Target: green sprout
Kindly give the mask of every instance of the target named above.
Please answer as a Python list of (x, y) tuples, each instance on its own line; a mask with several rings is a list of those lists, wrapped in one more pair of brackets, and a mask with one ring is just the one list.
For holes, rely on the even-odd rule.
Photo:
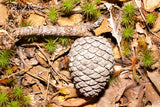
[(12, 53), (12, 51), (7, 49), (8, 50), (0, 50), (0, 66), (4, 68), (5, 67), (10, 64), (10, 60)]
[(74, 7), (74, 5), (75, 1), (73, 0), (63, 0), (62, 6), (62, 10), (67, 14), (70, 14), (72, 10)]
[(51, 53), (55, 51), (56, 47), (56, 42), (57, 38), (56, 40), (53, 38), (48, 38), (50, 39), (46, 39), (44, 40), (48, 43), (45, 43), (45, 47), (46, 47), (48, 52)]
[(155, 22), (156, 16), (152, 13), (151, 13), (147, 15), (146, 18), (146, 23), (150, 25), (151, 25)]
[(95, 4), (98, 4), (102, 1), (100, 0), (93, 0), (97, 3)]
[(154, 63), (152, 53), (150, 49), (144, 49), (142, 52), (142, 53), (141, 57), (142, 61), (144, 67), (149, 67)]
[(48, 15), (48, 17), (51, 21), (53, 23), (57, 20), (58, 16), (58, 10), (57, 12), (56, 8), (52, 7), (54, 8), (50, 8)]
[(127, 4), (126, 6), (125, 4), (123, 11), (124, 9), (124, 14), (130, 17), (132, 17), (135, 12), (135, 7), (131, 4)]
[(35, 24), (31, 23), (33, 22), (29, 20), (28, 22), (26, 19), (25, 19), (24, 18), (20, 24), (21, 27), (33, 26)]
[(5, 71), (7, 75), (11, 75), (13, 73), (13, 69), (10, 67)]
[(6, 92), (1, 92), (0, 95), (0, 107), (1, 107), (5, 106), (8, 100), (8, 97)]
[(13, 91), (14, 98), (15, 97), (19, 99), (21, 98), (23, 93), (23, 89), (20, 87), (16, 86)]
[(11, 101), (9, 105), (6, 107), (20, 107), (20, 104), (16, 101)]
[(124, 28), (122, 32), (122, 37), (127, 40), (129, 40), (132, 36), (134, 34), (134, 30), (133, 27), (129, 26), (125, 28)]
[(62, 46), (66, 46), (70, 44), (71, 43), (71, 39), (67, 37), (60, 37), (58, 40), (58, 44), (59, 42)]
[(90, 2), (86, 2), (82, 7), (83, 14), (89, 19), (96, 19), (101, 16), (101, 14), (100, 10), (98, 10), (96, 9), (96, 5), (94, 3)]
[(22, 100), (22, 102), (24, 105), (28, 105), (30, 103), (31, 99), (31, 97), (29, 96), (25, 96)]
[(123, 15), (122, 18), (122, 24), (127, 25), (131, 24), (132, 26), (134, 23), (134, 17), (128, 17), (127, 15)]
[(29, 37), (28, 35), (25, 39), (28, 41), (26, 42), (33, 42), (37, 40), (37, 36), (35, 35), (31, 35)]

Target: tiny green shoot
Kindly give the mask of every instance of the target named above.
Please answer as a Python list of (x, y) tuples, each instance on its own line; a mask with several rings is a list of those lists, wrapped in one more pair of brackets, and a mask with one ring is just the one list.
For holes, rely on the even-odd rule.
[(134, 34), (134, 30), (133, 27), (129, 26), (125, 28), (124, 28), (122, 32), (122, 37), (127, 40), (129, 40), (132, 36)]
[(0, 66), (4, 68), (5, 67), (10, 64), (10, 60), (12, 53), (12, 51), (7, 49), (8, 50), (0, 50)]
[(16, 86), (13, 91), (13, 94), (15, 98), (20, 99), (21, 98), (23, 93), (23, 89), (20, 87)]
[(62, 46), (66, 46), (70, 44), (71, 43), (71, 39), (68, 37), (60, 37), (58, 40), (58, 44), (59, 42)]
[(152, 13), (151, 13), (147, 15), (146, 18), (146, 23), (150, 25), (151, 25), (155, 22), (156, 16)]
[(85, 15), (87, 19), (91, 20), (92, 19), (96, 19), (101, 16), (101, 14), (100, 10), (98, 10), (96, 9), (96, 5), (94, 3), (90, 2), (86, 2), (82, 7), (82, 11), (84, 15)]
[(16, 101), (11, 101), (7, 107), (20, 107), (20, 104)]
[(49, 53), (50, 53), (54, 52), (57, 46), (56, 47), (56, 43), (57, 39), (51, 38), (47, 39), (45, 39), (46, 43), (45, 42), (45, 47)]
[(1, 92), (0, 95), (0, 107), (1, 107), (5, 106), (8, 100), (8, 97), (6, 92)]
[(63, 9), (64, 13), (69, 14), (71, 13), (73, 8), (74, 8), (74, 5), (75, 1), (73, 0), (63, 0), (62, 5), (62, 11)]
[(127, 4), (125, 5), (123, 11), (124, 9), (124, 14), (128, 16), (128, 17), (132, 17), (135, 12), (135, 7), (131, 4)]
[(52, 7), (54, 8), (50, 8), (48, 15), (48, 17), (51, 21), (53, 24), (58, 18), (58, 14), (59, 16), (58, 10), (57, 12), (56, 8)]
[(149, 49), (144, 49), (143, 48), (141, 57), (143, 65), (143, 66), (149, 68), (147, 67), (152, 67), (150, 66), (154, 63), (153, 59), (153, 56), (151, 50)]

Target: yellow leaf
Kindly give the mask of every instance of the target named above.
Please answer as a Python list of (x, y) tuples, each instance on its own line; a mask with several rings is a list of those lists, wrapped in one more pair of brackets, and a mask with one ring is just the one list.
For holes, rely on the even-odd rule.
[(66, 89), (61, 89), (60, 88), (59, 93), (66, 95), (69, 95), (70, 92)]

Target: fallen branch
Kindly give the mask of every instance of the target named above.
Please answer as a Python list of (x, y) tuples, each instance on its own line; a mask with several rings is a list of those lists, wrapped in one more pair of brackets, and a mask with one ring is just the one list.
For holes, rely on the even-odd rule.
[(78, 25), (72, 26), (56, 26), (58, 25), (52, 26), (38, 26), (34, 27), (28, 26), (30, 27), (24, 27), (15, 29), (15, 31), (13, 31), (12, 36), (17, 39), (18, 38), (20, 38), (24, 36), (37, 35), (47, 35), (62, 36), (91, 36), (93, 35), (92, 30), (93, 30), (99, 27), (103, 21), (104, 20), (103, 17), (100, 17), (97, 21), (92, 24), (90, 23), (86, 23)]

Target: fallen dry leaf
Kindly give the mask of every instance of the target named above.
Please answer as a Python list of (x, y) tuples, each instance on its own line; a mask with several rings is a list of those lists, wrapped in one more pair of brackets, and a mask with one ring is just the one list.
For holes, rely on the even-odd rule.
[(148, 76), (149, 78), (155, 86), (160, 93), (160, 73), (155, 71), (153, 72), (151, 72), (147, 71)]
[(160, 97), (157, 93), (153, 87), (151, 83), (147, 83), (145, 86), (145, 95), (148, 102), (149, 100), (152, 104), (152, 107), (160, 107)]
[(115, 107), (116, 105), (116, 103), (121, 97), (125, 91), (126, 90), (128, 89), (136, 86), (136, 83), (133, 78), (132, 73), (124, 73), (126, 74), (122, 74), (119, 76), (119, 80), (117, 84), (110, 84), (108, 88), (108, 90), (107, 88), (103, 96), (103, 98), (102, 96), (97, 104), (97, 107)]
[(77, 107), (82, 105), (86, 103), (87, 101), (88, 103), (89, 98), (79, 98), (72, 100), (68, 102), (66, 102), (63, 104), (62, 105), (62, 106), (67, 107)]

